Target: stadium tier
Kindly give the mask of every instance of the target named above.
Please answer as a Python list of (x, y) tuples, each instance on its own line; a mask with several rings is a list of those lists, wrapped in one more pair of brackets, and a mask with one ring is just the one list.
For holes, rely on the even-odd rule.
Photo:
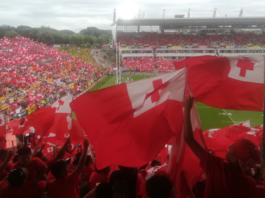
[[(101, 78), (106, 73), (112, 72), (112, 69), (108, 67), (103, 70), (98, 67), (89, 50), (90, 49), (70, 49), (69, 52), (76, 51), (77, 56), (72, 56), (64, 51), (59, 51), (58, 49), (39, 43), (33, 41), (29, 39), (21, 37), (17, 37), (12, 39), (0, 39), (0, 113), (5, 113), (8, 118), (19, 117), (33, 112), (37, 109), (48, 106), (58, 99), (65, 95), (66, 93), (70, 93), (76, 96), (93, 86), (95, 80)], [(87, 59), (82, 59), (82, 55), (86, 55)]]
[[(265, 17), (235, 17), (231, 18), (227, 17), (214, 17), (212, 18), (165, 18), (149, 19), (145, 18), (139, 19), (119, 19), (113, 22), (112, 26), (113, 42), (119, 44), (123, 57), (150, 57), (157, 56), (179, 58), (181, 52), (181, 56), (189, 57), (203, 55), (212, 55), (217, 56), (233, 54), (235, 55), (250, 54), (265, 54)], [(161, 50), (164, 50), (164, 55), (161, 54)]]

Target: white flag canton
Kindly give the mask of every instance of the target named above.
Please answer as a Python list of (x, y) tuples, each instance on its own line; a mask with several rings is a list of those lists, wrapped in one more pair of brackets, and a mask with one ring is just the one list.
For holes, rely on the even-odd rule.
[(56, 113), (71, 113), (71, 109), (69, 104), (72, 102), (73, 98), (73, 96), (72, 95), (68, 95), (66, 96), (65, 96), (58, 100), (54, 103), (53, 103), (51, 107), (53, 108), (54, 106), (56, 109)]
[(5, 121), (4, 114), (0, 114), (0, 126), (1, 126), (5, 125)]
[(147, 79), (142, 80), (127, 84), (127, 88), (130, 100), (131, 100), (132, 106), (135, 110), (134, 117), (136, 117), (156, 106), (168, 100), (174, 100), (178, 101), (183, 102), (184, 96), (185, 87), (186, 79), (186, 68), (170, 73), (162, 75)]
[(256, 55), (252, 56), (248, 56), (244, 57), (239, 56), (233, 57), (228, 57), (231, 67), (228, 77), (238, 80), (247, 82), (260, 83), (264, 83), (264, 56)]

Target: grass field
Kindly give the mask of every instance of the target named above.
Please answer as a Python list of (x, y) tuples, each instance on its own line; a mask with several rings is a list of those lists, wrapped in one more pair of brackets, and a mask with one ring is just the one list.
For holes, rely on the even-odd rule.
[[(196, 105), (201, 119), (203, 131), (204, 131), (208, 129), (221, 128), (241, 122), (249, 120), (251, 120), (251, 123), (252, 127), (257, 126), (262, 124), (263, 116), (263, 112), (241, 111), (214, 108), (199, 102), (198, 101)], [(101, 89), (115, 85), (115, 80), (116, 76), (115, 75), (106, 77), (94, 87), (89, 91), (93, 91)], [(149, 75), (133, 75), (132, 77), (134, 81), (139, 80), (145, 78), (149, 78), (153, 76)]]
[[(63, 51), (61, 50), (67, 51), (65, 52), (70, 53), (70, 49), (72, 50), (72, 51), (71, 55), (79, 58), (80, 59), (84, 60), (87, 63), (95, 61), (93, 57), (90, 53), (90, 49), (85, 48), (77, 49), (71, 48), (66, 48), (66, 50), (64, 50), (64, 48), (63, 47), (60, 47), (56, 49)], [(97, 67), (102, 67), (96, 63), (94, 65)], [(79, 51), (80, 53), (80, 54), (78, 53)]]

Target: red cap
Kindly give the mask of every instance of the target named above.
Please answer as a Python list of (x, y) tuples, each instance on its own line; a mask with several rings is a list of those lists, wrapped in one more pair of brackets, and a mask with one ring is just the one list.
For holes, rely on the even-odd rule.
[(253, 142), (246, 138), (241, 138), (235, 142), (235, 151), (237, 155), (239, 162), (240, 165), (243, 170), (243, 171), (247, 171), (254, 167), (255, 165), (255, 164), (259, 163), (261, 154), (257, 147)]

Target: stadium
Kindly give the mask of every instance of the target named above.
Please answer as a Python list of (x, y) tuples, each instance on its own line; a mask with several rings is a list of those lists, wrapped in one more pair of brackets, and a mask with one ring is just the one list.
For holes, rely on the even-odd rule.
[[(117, 14), (114, 9), (111, 27), (111, 40), (107, 43), (94, 36), (94, 46), (80, 41), (92, 39), (85, 34), (88, 28), (70, 36), (63, 42), (74, 42), (69, 44), (53, 43), (48, 32), (37, 33), (41, 39), (33, 39), (24, 32), (10, 37), (0, 37), (0, 197), (12, 198), (21, 193), (22, 197), (43, 198), (108, 198), (117, 197), (140, 198), (201, 198), (209, 187), (204, 188), (210, 181), (219, 187), (230, 186), (216, 194), (223, 195), (231, 190), (231, 197), (254, 197), (264, 197), (265, 185), (262, 181), (263, 151), (264, 96), (265, 38), (265, 17), (249, 16), (241, 9), (237, 17), (219, 17), (215, 7), (212, 17), (191, 17), (191, 9), (186, 15), (176, 15), (171, 18), (165, 18), (165, 9), (162, 18), (145, 18), (145, 13), (140, 11), (134, 19), (126, 19), (116, 18)], [(209, 167), (216, 165), (216, 168), (209, 171)], [(247, 194), (246, 189), (253, 189)], [(206, 173), (207, 179), (201, 174)], [(59, 37), (58, 31), (54, 35)], [(49, 42), (44, 44), (46, 38)], [(28, 169), (29, 175), (24, 169)]]

